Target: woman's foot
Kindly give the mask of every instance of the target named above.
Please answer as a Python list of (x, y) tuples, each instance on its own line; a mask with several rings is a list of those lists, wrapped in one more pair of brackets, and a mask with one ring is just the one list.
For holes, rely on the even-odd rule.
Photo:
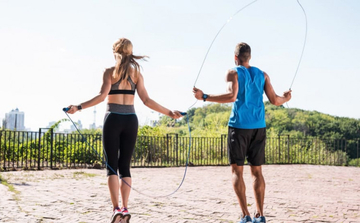
[(131, 214), (129, 212), (127, 208), (123, 207), (124, 208), (121, 208), (122, 215), (122, 219), (121, 223), (130, 223)]
[(123, 216), (123, 214), (119, 207), (115, 208), (111, 217), (111, 218), (110, 222), (112, 223), (116, 223), (120, 222), (120, 221)]

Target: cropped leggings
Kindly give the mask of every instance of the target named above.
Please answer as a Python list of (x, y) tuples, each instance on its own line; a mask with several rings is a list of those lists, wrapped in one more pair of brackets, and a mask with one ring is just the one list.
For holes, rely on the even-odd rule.
[(117, 175), (117, 171), (119, 171), (119, 175), (122, 179), (122, 177), (131, 177), (130, 171), (130, 167), (131, 159), (135, 146), (137, 136), (138, 126), (138, 120), (136, 114), (119, 114), (110, 112), (106, 114), (103, 127), (103, 145), (105, 154), (105, 158), (107, 163), (107, 175)]

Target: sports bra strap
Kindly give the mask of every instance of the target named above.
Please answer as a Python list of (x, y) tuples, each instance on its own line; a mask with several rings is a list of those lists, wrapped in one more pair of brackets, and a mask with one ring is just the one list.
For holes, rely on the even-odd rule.
[(135, 94), (135, 90), (110, 90), (109, 95), (116, 94), (129, 94), (133, 95)]

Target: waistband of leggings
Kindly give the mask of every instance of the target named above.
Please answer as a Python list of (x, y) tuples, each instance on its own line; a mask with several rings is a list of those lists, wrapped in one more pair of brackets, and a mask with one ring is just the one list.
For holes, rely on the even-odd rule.
[(108, 106), (107, 107), (106, 111), (111, 112), (122, 114), (135, 114), (135, 110), (134, 105), (126, 105), (110, 103), (106, 105)]

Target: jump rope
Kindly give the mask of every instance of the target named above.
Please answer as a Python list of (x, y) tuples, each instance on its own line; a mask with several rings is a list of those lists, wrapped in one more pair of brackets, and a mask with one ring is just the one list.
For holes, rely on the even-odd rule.
[[(176, 193), (180, 188), (184, 182), (186, 175), (189, 161), (191, 146), (191, 131), (188, 114), (185, 112), (180, 112), (180, 114), (187, 117), (187, 122), (189, 133), (189, 146), (186, 161), (185, 167), (184, 174), (180, 183), (178, 187), (172, 192), (168, 194), (164, 195), (159, 195), (155, 196), (143, 193), (132, 186), (120, 177), (117, 172), (113, 168), (108, 165), (107, 160), (107, 156), (104, 151), (105, 161), (100, 155), (94, 148), (87, 140), (77, 127), (73, 120), (70, 117), (67, 112), (70, 108), (63, 108), (64, 112), (75, 127), (78, 133), (82, 136), (83, 140), (89, 145), (102, 160), (110, 170), (118, 176), (122, 181), (124, 183), (132, 189), (140, 194), (150, 197), (157, 198), (170, 196)], [(196, 84), (201, 72), (208, 55), (216, 39), (223, 29), (237, 14), (257, 1), (258, 0), (254, 0), (256, 1), (251, 2), (240, 9), (229, 18), (222, 26), (216, 34), (208, 48), (194, 83), (194, 88)], [(306, 44), (307, 36), (307, 16), (305, 11), (299, 0), (297, 2), (301, 8), (304, 14), (305, 18), (305, 35), (302, 50), (298, 64), (293, 78), (289, 89), (290, 91), (298, 72), (301, 63), (305, 48)], [(190, 106), (189, 109), (196, 104), (198, 100), (196, 100), (195, 103)]]
[(89, 147), (91, 147), (98, 157), (100, 157), (107, 167), (108, 168), (119, 177), (119, 179), (133, 190), (143, 195), (154, 198), (167, 197), (172, 195), (178, 191), (184, 182), (187, 171), (188, 164), (189, 160), (191, 144), (191, 134), (188, 116), (186, 112), (180, 112), (180, 114), (187, 117), (187, 122), (190, 136), (188, 153), (187, 156), (185, 169), (183, 177), (178, 187), (172, 192), (168, 194), (164, 195), (159, 195), (155, 196), (144, 193), (138, 190), (132, 186), (119, 176), (117, 172), (107, 163), (107, 155), (105, 151), (104, 150), (105, 160), (98, 152), (87, 140), (77, 127), (73, 120), (70, 117), (67, 112), (70, 108), (63, 108), (64, 112), (75, 127), (77, 131), (81, 136), (83, 140), (83, 141), (87, 143)]

